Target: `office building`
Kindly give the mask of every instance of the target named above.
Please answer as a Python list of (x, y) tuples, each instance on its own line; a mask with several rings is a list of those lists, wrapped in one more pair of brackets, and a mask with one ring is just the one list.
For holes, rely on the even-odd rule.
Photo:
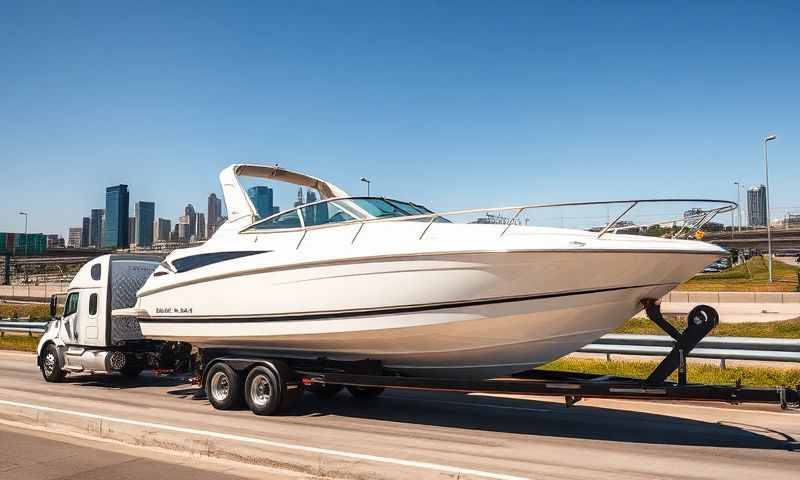
[(90, 226), (89, 245), (98, 248), (102, 246), (103, 229), (104, 209), (92, 209), (90, 216)]
[(68, 230), (67, 247), (74, 248), (79, 248), (81, 245), (82, 227), (70, 227)]
[(192, 204), (188, 204), (184, 210), (184, 216), (179, 218), (179, 224), (184, 224), (188, 225), (182, 230), (186, 232), (185, 236), (179, 236), (183, 240), (190, 241), (192, 236), (196, 234), (196, 212)]
[(156, 222), (155, 229), (154, 233), (155, 241), (160, 241), (165, 242), (170, 241), (171, 225), (171, 221), (168, 219), (159, 218)]
[(197, 212), (196, 214), (196, 218), (195, 222), (196, 230), (194, 233), (195, 239), (197, 241), (202, 241), (206, 239), (206, 229), (205, 214)]
[(129, 194), (127, 185), (122, 184), (106, 188), (106, 200), (105, 217), (103, 223), (103, 247), (108, 248), (127, 248), (129, 244)]
[(271, 187), (264, 186), (254, 186), (247, 190), (248, 195), (260, 218), (265, 218), (272, 215), (274, 210), (274, 193)]
[(758, 185), (750, 188), (747, 193), (747, 217), (749, 226), (767, 226), (767, 188), (763, 185)]
[(46, 240), (46, 244), (47, 248), (65, 248), (65, 243), (64, 238), (57, 234), (49, 234), (45, 236)]
[(152, 246), (154, 239), (154, 234), (153, 229), (155, 218), (155, 202), (140, 201), (135, 203), (134, 211), (135, 215), (135, 242), (138, 247), (148, 247)]
[(302, 187), (299, 187), (298, 190), (297, 198), (293, 205), (295, 208), (304, 204)]
[(134, 245), (135, 243), (135, 217), (129, 217), (128, 224), (128, 245)]
[(90, 217), (83, 217), (82, 220), (81, 235), (80, 248), (87, 248), (90, 243)]
[(207, 238), (210, 238), (216, 230), (218, 222), (222, 215), (222, 201), (213, 193), (211, 193), (208, 198), (207, 215), (207, 231), (206, 229)]

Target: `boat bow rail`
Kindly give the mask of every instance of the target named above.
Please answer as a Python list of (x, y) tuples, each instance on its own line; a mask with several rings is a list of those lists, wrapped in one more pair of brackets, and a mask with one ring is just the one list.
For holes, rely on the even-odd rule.
[[(292, 230), (301, 231), (303, 235), (298, 243), (297, 248), (301, 245), (307, 231), (355, 224), (359, 226), (350, 243), (354, 243), (366, 225), (394, 222), (407, 222), (412, 221), (424, 223), (417, 238), (421, 241), (437, 222), (452, 223), (451, 219), (457, 217), (473, 216), (490, 212), (509, 212), (511, 217), (500, 217), (499, 223), (504, 227), (497, 238), (502, 238), (512, 227), (522, 225), (519, 219), (526, 211), (559, 208), (580, 207), (619, 206), (623, 211), (606, 223), (591, 230), (597, 234), (594, 238), (599, 239), (608, 234), (637, 230), (650, 227), (669, 225), (669, 231), (663, 236), (673, 239), (690, 239), (719, 214), (730, 212), (738, 207), (738, 203), (726, 200), (704, 199), (642, 199), (536, 204), (423, 213), (385, 218), (363, 218), (363, 211), (350, 201), (354, 215), (352, 220), (311, 225), (306, 225), (304, 213), (326, 203), (337, 202), (337, 208), (348, 204), (348, 200), (377, 199), (389, 202), (398, 201), (382, 197), (367, 197), (345, 196), (324, 199), (316, 202), (308, 203), (252, 223), (240, 229), (238, 233), (250, 233), (267, 234), (285, 232), (287, 229), (263, 230), (253, 230), (253, 226), (296, 210), (300, 225)], [(665, 204), (682, 204), (687, 205), (710, 204), (708, 208), (689, 208), (679, 217), (664, 218), (644, 223), (624, 222), (639, 206)]]

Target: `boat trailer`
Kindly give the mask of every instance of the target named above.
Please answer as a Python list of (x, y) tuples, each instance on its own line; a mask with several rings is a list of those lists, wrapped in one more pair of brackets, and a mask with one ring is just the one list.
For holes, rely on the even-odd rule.
[[(370, 399), (379, 396), (385, 388), (429, 391), (547, 396), (564, 396), (567, 408), (586, 398), (595, 398), (682, 401), (714, 401), (732, 403), (770, 403), (779, 405), (783, 409), (800, 407), (799, 387), (752, 388), (743, 386), (740, 381), (733, 385), (712, 385), (688, 383), (686, 359), (691, 350), (719, 323), (719, 315), (711, 306), (698, 305), (687, 316), (688, 327), (681, 332), (663, 318), (658, 301), (647, 299), (642, 302), (650, 319), (674, 340), (673, 348), (646, 379), (641, 379), (533, 369), (506, 377), (485, 380), (409, 377), (387, 370), (378, 360), (339, 361), (326, 358), (302, 359), (274, 355), (262, 356), (243, 355), (220, 349), (202, 349), (198, 379), (214, 409), (233, 409), (244, 399), (253, 412), (259, 415), (272, 415), (288, 409), (301, 399), (304, 390), (309, 390), (322, 398), (332, 397), (345, 387), (357, 399)], [(677, 370), (677, 382), (667, 380)]]
[[(732, 404), (749, 403), (775, 403), (783, 409), (800, 407), (800, 386), (791, 387), (757, 388), (743, 386), (739, 380), (735, 385), (712, 385), (688, 383), (686, 358), (693, 348), (718, 325), (719, 317), (715, 309), (706, 305), (696, 306), (687, 316), (688, 327), (681, 333), (662, 316), (659, 303), (651, 298), (642, 302), (649, 318), (674, 340), (674, 347), (645, 380), (640, 379), (534, 369), (507, 377), (476, 381), (449, 379), (390, 376), (383, 373), (379, 362), (359, 361), (361, 373), (341, 369), (337, 362), (327, 362), (321, 358), (322, 372), (297, 366), (304, 385), (343, 385), (367, 388), (390, 388), (433, 391), (551, 396), (564, 396), (567, 408), (586, 398), (603, 398), (684, 401), (718, 401)], [(677, 369), (677, 383), (667, 380)]]

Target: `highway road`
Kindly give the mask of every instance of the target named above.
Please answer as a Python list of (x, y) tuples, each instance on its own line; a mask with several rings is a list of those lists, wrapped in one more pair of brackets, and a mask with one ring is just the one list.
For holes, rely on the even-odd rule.
[(139, 448), (128, 448), (120, 449), (118, 444), (94, 441), (89, 443), (84, 440), (0, 425), (0, 478), (11, 478), (18, 480), (113, 480), (145, 478), (150, 479), (191, 480), (224, 480), (292, 478), (297, 476), (282, 475), (278, 472), (254, 468), (250, 466), (237, 466), (227, 462), (204, 461), (194, 458), (183, 458)]
[[(198, 398), (186, 378), (145, 376), (131, 380), (118, 377), (75, 375), (62, 385), (45, 384), (30, 354), (2, 352), (0, 356), (0, 422), (18, 428), (43, 425), (48, 439), (58, 441), (60, 432), (69, 431), (73, 439), (85, 437), (84, 445), (92, 445), (98, 435), (111, 440), (153, 446), (177, 453), (192, 451), (201, 458), (220, 457), (312, 476), (319, 475), (335, 478), (401, 478), (405, 479), (482, 478), (507, 479), (532, 478), (589, 479), (624, 478), (796, 478), (800, 469), (800, 412), (765, 406), (694, 405), (612, 400), (588, 400), (568, 409), (557, 399), (409, 392), (388, 390), (383, 398), (371, 403), (357, 403), (344, 394), (323, 402), (308, 394), (297, 411), (278, 417), (258, 417), (245, 410), (224, 412), (213, 410), (205, 399)], [(131, 447), (113, 443), (122, 454)], [(6, 447), (0, 434), (0, 450)]]

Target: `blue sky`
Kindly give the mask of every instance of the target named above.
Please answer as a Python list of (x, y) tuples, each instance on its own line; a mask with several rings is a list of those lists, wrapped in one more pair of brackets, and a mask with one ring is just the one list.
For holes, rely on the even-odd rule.
[[(326, 178), (354, 193), (362, 193), (361, 175), (373, 179), (373, 192), (420, 202), (439, 210), (525, 203), (647, 197), (735, 197), (735, 179), (750, 185), (763, 182), (763, 159), (760, 138), (774, 131), (780, 138), (770, 144), (773, 216), (788, 209), (800, 214), (800, 36), (800, 11), (794, 2), (299, 2), (4, 2), (0, 7), (0, 158), (3, 198), (0, 204), (0, 231), (22, 231), (21, 208), (30, 211), (31, 230), (61, 233), (104, 203), (104, 186), (127, 182), (133, 200), (156, 201), (156, 216), (175, 219), (188, 201), (205, 211), (207, 193), (218, 191), (217, 172), (230, 163), (275, 163)], [(277, 191), (283, 207), (295, 194), (287, 186)]]

